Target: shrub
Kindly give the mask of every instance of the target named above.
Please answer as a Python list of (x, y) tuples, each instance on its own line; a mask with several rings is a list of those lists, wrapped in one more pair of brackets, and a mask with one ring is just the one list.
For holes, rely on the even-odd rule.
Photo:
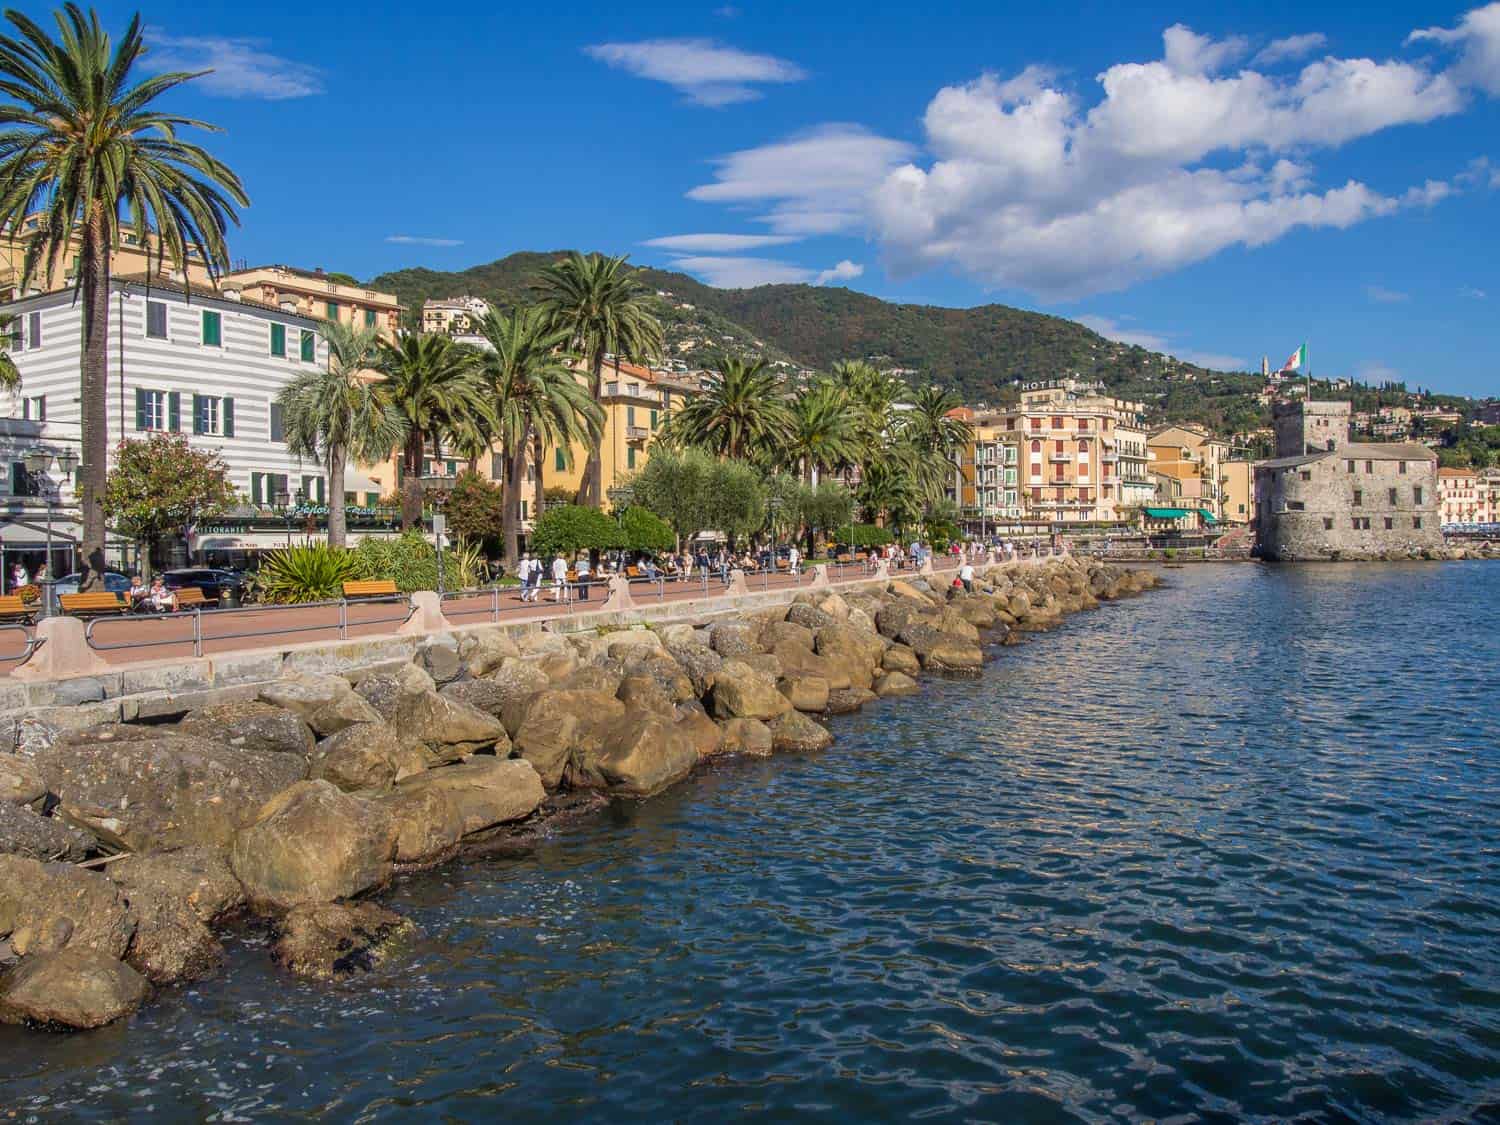
[(582, 550), (620, 548), (626, 545), (626, 535), (616, 522), (597, 509), (575, 505), (565, 505), (548, 509), (536, 523), (531, 538), (533, 548), (542, 553), (572, 553)]
[(849, 536), (853, 546), (860, 548), (883, 546), (892, 542), (894, 538), (893, 534), (887, 529), (874, 524), (857, 524), (848, 530)]
[(447, 521), (450, 534), (460, 539), (480, 541), (496, 538), (501, 534), (503, 517), (503, 494), (500, 486), (488, 481), (473, 471), (466, 471), (458, 476), (442, 508)]
[(332, 548), (322, 543), (308, 543), (276, 550), (263, 561), (257, 574), (255, 587), (261, 601), (277, 604), (288, 604), (335, 600), (342, 597), (342, 583), (364, 577), (355, 555), (347, 550)]
[(642, 507), (628, 507), (620, 514), (619, 522), (629, 549), (637, 551), (667, 551), (674, 547), (676, 541), (671, 527), (654, 513)]

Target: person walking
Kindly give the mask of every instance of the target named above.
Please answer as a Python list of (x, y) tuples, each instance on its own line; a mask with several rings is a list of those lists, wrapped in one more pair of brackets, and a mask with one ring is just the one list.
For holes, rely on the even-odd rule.
[(551, 569), (554, 585), (554, 602), (563, 602), (567, 589), (567, 563), (563, 555), (559, 554), (554, 557)]
[(800, 574), (800, 567), (801, 557), (800, 552), (797, 546), (794, 545), (789, 548), (788, 558), (789, 564), (789, 571), (794, 577)]
[(578, 600), (585, 602), (589, 600), (589, 584), (592, 571), (591, 563), (588, 551), (583, 551), (578, 556), (575, 569), (576, 573), (578, 593)]
[(519, 576), (521, 580), (521, 600), (528, 603), (536, 601), (540, 575), (540, 563), (531, 552), (527, 551), (523, 556), (519, 566)]

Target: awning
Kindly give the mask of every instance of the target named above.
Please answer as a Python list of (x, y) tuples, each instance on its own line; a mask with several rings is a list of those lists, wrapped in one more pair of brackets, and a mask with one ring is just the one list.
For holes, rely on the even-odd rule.
[(1215, 524), (1219, 522), (1217, 518), (1211, 514), (1208, 510), (1200, 508), (1198, 511), (1204, 522), (1210, 524)]
[(1179, 508), (1162, 508), (1146, 507), (1144, 511), (1147, 517), (1158, 519), (1178, 519), (1186, 517), (1190, 514), (1190, 510)]

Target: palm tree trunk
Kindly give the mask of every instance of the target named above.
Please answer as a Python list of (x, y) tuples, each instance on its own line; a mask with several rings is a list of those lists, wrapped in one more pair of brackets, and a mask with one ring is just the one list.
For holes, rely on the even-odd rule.
[(515, 574), (520, 554), (520, 516), (521, 494), (528, 443), (528, 438), (524, 436), (506, 451), (505, 460), (502, 527), (503, 563), (507, 572)]
[(423, 439), (421, 432), (413, 428), (407, 436), (404, 452), (404, 477), (401, 500), (403, 530), (420, 529), (422, 516), (422, 485), (421, 478)]
[(82, 241), (83, 353), (81, 376), (81, 462), (78, 468), (81, 515), (80, 563), (81, 575), (79, 590), (102, 590), (105, 567), (104, 551), (106, 530), (103, 503), (107, 472), (108, 446), (108, 374), (107, 367), (110, 261), (103, 213), (95, 213), (87, 222)]
[(545, 491), (543, 465), (544, 444), (540, 432), (533, 432), (532, 439), (532, 457), (534, 468), (534, 491), (531, 514), (533, 522), (540, 518), (545, 509)]
[[(580, 503), (597, 508), (602, 507), (602, 460), (601, 443), (591, 443), (579, 492)], [(603, 350), (600, 348), (594, 351), (591, 361), (591, 393), (595, 403), (602, 408), (602, 384)]]
[(329, 450), (327, 470), (330, 494), (328, 500), (328, 543), (331, 548), (343, 548), (346, 544), (347, 531), (344, 491), (346, 464), (346, 454), (342, 448), (336, 447)]

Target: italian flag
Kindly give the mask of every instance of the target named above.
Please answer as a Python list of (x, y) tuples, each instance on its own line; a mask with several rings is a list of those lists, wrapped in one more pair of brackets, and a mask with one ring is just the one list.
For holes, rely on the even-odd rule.
[(1302, 369), (1307, 365), (1307, 347), (1305, 341), (1286, 361), (1280, 370), (1284, 372)]

